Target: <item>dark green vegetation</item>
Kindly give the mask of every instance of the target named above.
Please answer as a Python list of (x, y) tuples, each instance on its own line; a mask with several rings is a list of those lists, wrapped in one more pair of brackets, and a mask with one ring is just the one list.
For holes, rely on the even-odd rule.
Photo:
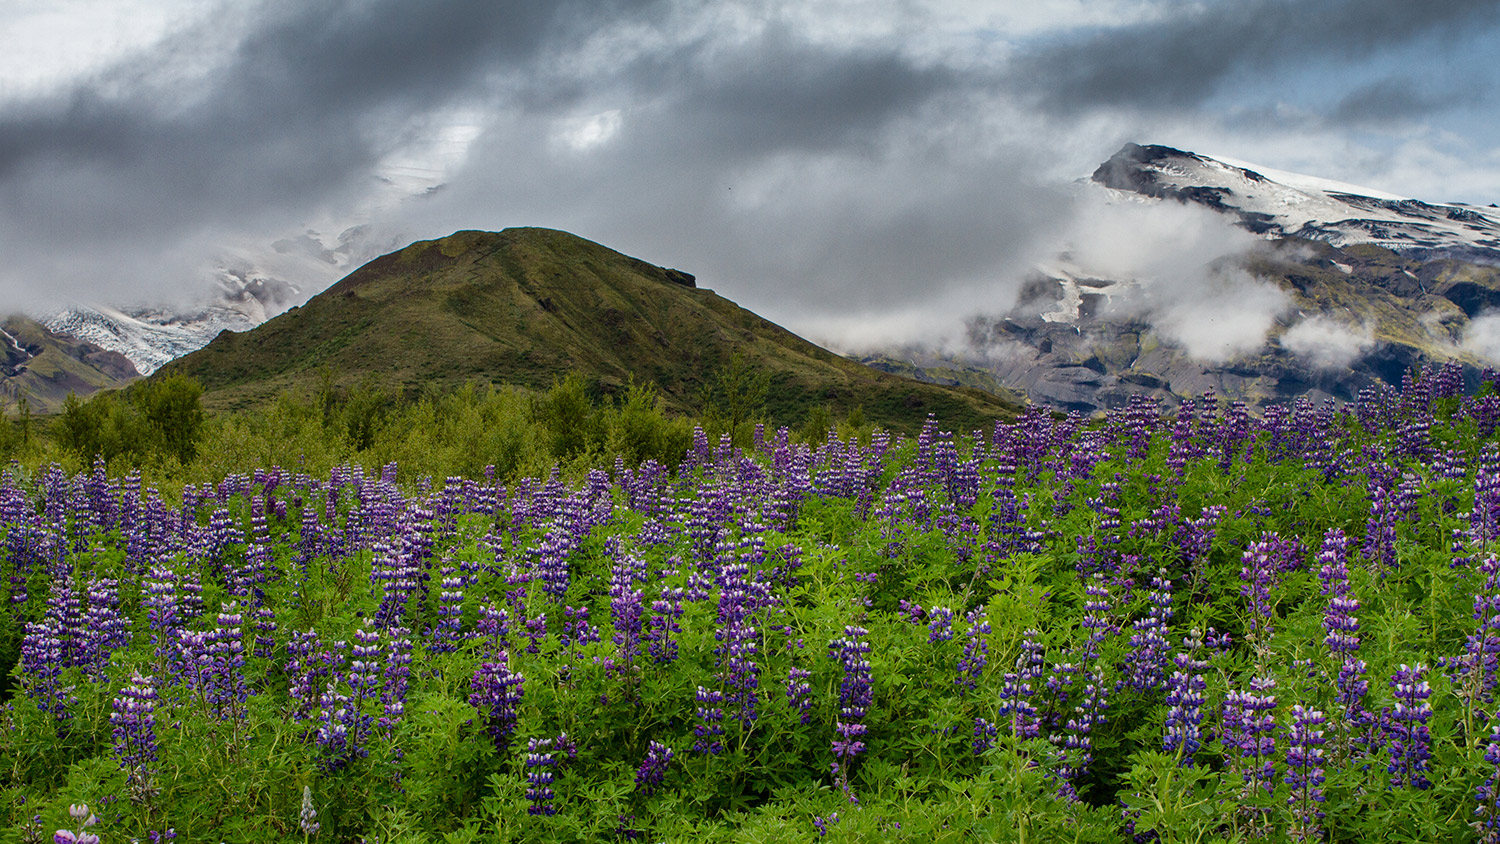
[[(1463, 397), (1456, 367), (1340, 408), (1303, 403), (1252, 419), (1242, 407), (1196, 404), (1166, 416), (1142, 400), (1096, 425), (1039, 412), (966, 436), (926, 427), (918, 438), (824, 439), (808, 445), (774, 433), (745, 450), (699, 438), (673, 472), (658, 464), (507, 482), (424, 478), (398, 466), (311, 472), (244, 462), (236, 472), (162, 501), (133, 474), (14, 471), (0, 479), (0, 650), (13, 684), (0, 719), (0, 802), (10, 841), (68, 826), (67, 805), (87, 801), (106, 843), (174, 828), (182, 841), (813, 841), (1125, 841), (1153, 832), (1159, 841), (1482, 841), (1500, 824), (1500, 664), (1500, 397)], [(577, 417), (585, 404), (566, 381), (549, 391), (542, 417)]]
[(181, 465), (190, 464), (196, 456), (205, 421), (201, 403), (202, 387), (195, 380), (182, 376), (170, 376), (136, 384), (123, 394), (102, 393), (85, 402), (72, 393), (68, 395), (51, 427), (51, 433), (60, 447), (82, 460), (92, 456), (136, 466), (151, 457), (172, 459)]
[(13, 408), (24, 400), (31, 412), (48, 413), (58, 410), (69, 394), (88, 395), (98, 390), (118, 387), (139, 377), (132, 364), (123, 356), (73, 338), (55, 334), (39, 323), (23, 316), (11, 315), (0, 324), (0, 403)]
[(581, 373), (605, 395), (623, 393), (631, 383), (653, 383), (669, 411), (702, 412), (716, 373), (733, 370), (736, 361), (765, 377), (761, 415), (774, 424), (799, 425), (814, 407), (825, 406), (837, 417), (860, 411), (868, 421), (910, 432), (928, 412), (965, 426), (977, 426), (1017, 411), (1018, 402), (976, 390), (942, 388), (880, 373), (818, 347), (694, 284), (689, 275), (656, 267), (561, 231), (520, 227), (497, 233), (461, 232), (440, 240), (420, 242), (371, 262), (309, 302), (245, 334), (223, 334), (204, 349), (169, 364), (162, 372), (192, 375), (204, 384), (209, 409), (267, 407), (282, 391), (311, 392), (331, 373), (334, 385), (351, 390), (367, 383), (406, 397), (455, 389), (467, 383), (517, 386), (542, 391), (570, 372)]

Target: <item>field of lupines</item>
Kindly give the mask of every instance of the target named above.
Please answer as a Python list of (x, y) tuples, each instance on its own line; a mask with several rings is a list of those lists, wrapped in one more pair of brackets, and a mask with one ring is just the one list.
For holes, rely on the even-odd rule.
[(1015, 423), (955, 437), (931, 422), (917, 439), (837, 439), (812, 447), (763, 431), (748, 450), (698, 437), (685, 462), (499, 484), (481, 479), (426, 480), (348, 468), (317, 479), (287, 468), (260, 468), (165, 500), (135, 476), (12, 469), (0, 485), (5, 579), (0, 654), (11, 666), (0, 728), (0, 788), (10, 841), (200, 841), (949, 840), (953, 841), (1500, 840), (1500, 451), (1495, 383), (1465, 397), (1460, 370), (1445, 367), (1342, 407), (1302, 403), (1254, 416), (1208, 397), (1165, 414), (1141, 401), (1099, 423), (1032, 410)]

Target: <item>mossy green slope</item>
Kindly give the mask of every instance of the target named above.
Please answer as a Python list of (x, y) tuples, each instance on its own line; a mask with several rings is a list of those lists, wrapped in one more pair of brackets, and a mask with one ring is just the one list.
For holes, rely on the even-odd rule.
[(697, 411), (705, 384), (737, 354), (771, 378), (764, 415), (775, 424), (798, 424), (813, 406), (826, 405), (837, 415), (860, 409), (865, 419), (909, 431), (931, 412), (950, 425), (972, 427), (1016, 412), (1017, 400), (970, 389), (953, 389), (881, 373), (814, 345), (711, 292), (693, 287), (691, 277), (637, 260), (566, 232), (520, 227), (497, 233), (469, 231), (418, 243), (370, 262), (309, 302), (245, 334), (224, 333), (205, 348), (168, 365), (161, 373), (183, 372), (203, 381), (209, 408), (248, 408), (267, 402), (284, 390), (312, 390), (328, 371), (345, 386), (366, 383), (407, 395), (474, 382), (542, 389), (572, 370), (580, 373), (609, 393), (631, 382), (655, 384), (670, 408)]
[(0, 397), (0, 403), (12, 405), (24, 399), (34, 412), (49, 413), (59, 408), (68, 394), (87, 395), (99, 390), (121, 386), (139, 377), (133, 365), (123, 356), (78, 339), (54, 333), (36, 321), (20, 315), (11, 315), (0, 322), (6, 336), (0, 336)]

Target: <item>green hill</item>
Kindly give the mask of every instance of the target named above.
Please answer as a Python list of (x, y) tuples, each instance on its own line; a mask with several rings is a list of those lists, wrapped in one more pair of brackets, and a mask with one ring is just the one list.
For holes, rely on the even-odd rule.
[(837, 415), (859, 409), (868, 420), (901, 430), (913, 430), (930, 411), (950, 425), (970, 427), (1013, 414), (1020, 405), (1013, 397), (922, 383), (874, 370), (819, 347), (695, 284), (692, 276), (645, 263), (565, 232), (517, 227), (497, 233), (466, 231), (438, 240), (419, 242), (370, 262), (307, 303), (243, 334), (223, 333), (205, 348), (163, 367), (161, 374), (182, 373), (198, 378), (206, 386), (205, 402), (212, 410), (261, 406), (283, 391), (314, 390), (329, 371), (340, 385), (371, 384), (408, 395), (475, 382), (543, 389), (568, 372), (579, 372), (609, 394), (634, 381), (656, 384), (669, 408), (698, 411), (705, 386), (736, 357), (770, 379), (764, 413), (775, 424), (798, 424), (812, 408), (825, 404)]

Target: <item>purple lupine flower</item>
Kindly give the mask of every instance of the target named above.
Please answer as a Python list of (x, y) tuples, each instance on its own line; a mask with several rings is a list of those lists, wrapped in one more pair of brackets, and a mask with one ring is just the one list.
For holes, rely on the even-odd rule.
[(1500, 722), (1491, 726), (1489, 735), (1485, 742), (1484, 760), (1488, 765), (1488, 776), (1476, 791), (1477, 806), (1474, 813), (1477, 819), (1472, 825), (1480, 832), (1483, 844), (1500, 844)]
[(979, 756), (993, 746), (994, 740), (998, 735), (998, 725), (984, 717), (976, 716), (973, 723), (973, 738), (971, 742), (971, 748), (974, 755)]
[(741, 726), (749, 726), (756, 718), (760, 668), (756, 660), (759, 653), (759, 631), (755, 623), (754, 613), (760, 604), (760, 598), (748, 579), (749, 569), (744, 561), (735, 560), (722, 566), (719, 576), (720, 593), (715, 639), (720, 643), (714, 652), (718, 656), (725, 689), (724, 704), (735, 707)]
[(482, 604), (479, 609), (479, 616), (474, 635), (488, 640), (486, 646), (490, 652), (505, 650), (509, 645), (509, 637), (511, 630), (511, 621), (509, 612), (505, 608), (489, 604)]
[(1202, 456), (1202, 450), (1192, 436), (1196, 422), (1196, 407), (1193, 399), (1185, 399), (1179, 403), (1175, 416), (1168, 448), (1167, 465), (1172, 472), (1180, 476), (1183, 472), (1189, 460)]
[(1209, 664), (1196, 655), (1203, 645), (1201, 633), (1195, 630), (1183, 639), (1184, 650), (1175, 655), (1174, 662), (1177, 669), (1167, 680), (1166, 702), (1169, 707), (1164, 726), (1163, 747), (1167, 753), (1181, 753), (1181, 765), (1186, 766), (1194, 765), (1196, 753), (1201, 749), (1204, 739), (1202, 723), (1207, 684), (1203, 675)]
[(503, 650), (498, 652), (493, 660), (481, 663), (472, 678), (469, 702), (481, 715), (486, 731), (490, 736), (497, 750), (504, 752), (516, 728), (525, 679), (521, 674), (510, 669), (508, 654)]
[(91, 677), (100, 678), (114, 650), (128, 646), (130, 638), (130, 620), (120, 612), (119, 583), (116, 579), (100, 579), (91, 581), (86, 586), (87, 622), (82, 636), (84, 654), (81, 662)]
[[(1274, 788), (1276, 739), (1274, 710), (1276, 705), (1275, 681), (1268, 677), (1251, 678), (1249, 691), (1231, 690), (1226, 697), (1223, 710), (1223, 735), (1221, 739), (1232, 770), (1237, 771), (1243, 784), (1243, 796), (1250, 799), (1263, 791), (1268, 793)], [(1255, 814), (1254, 810), (1247, 807), (1248, 812)]]
[(1093, 730), (1105, 722), (1110, 687), (1106, 684), (1103, 664), (1099, 659), (1090, 657), (1087, 661), (1088, 678), (1081, 694), (1075, 702), (1072, 715), (1063, 726), (1063, 735), (1049, 737), (1062, 751), (1057, 771), (1060, 795), (1067, 799), (1076, 800), (1076, 781), (1088, 771), (1093, 759)]
[(684, 612), (684, 589), (663, 586), (660, 598), (651, 602), (650, 608), (651, 615), (647, 622), (643, 637), (648, 643), (648, 651), (657, 663), (666, 664), (674, 661), (678, 654), (678, 644), (673, 635), (681, 632), (679, 621)]
[(211, 715), (221, 721), (245, 719), (245, 701), (249, 694), (249, 687), (245, 683), (245, 644), (240, 633), (245, 617), (234, 611), (234, 604), (223, 604), (214, 628), (205, 638), (201, 652), (204, 663), (204, 687), (201, 691)]
[(548, 530), (539, 546), (531, 551), (533, 570), (542, 584), (543, 591), (555, 601), (562, 602), (570, 586), (569, 558), (576, 545), (576, 538), (571, 530), (562, 526), (555, 526)]
[(253, 645), (253, 656), (259, 659), (273, 659), (276, 644), (275, 635), (278, 629), (274, 611), (269, 607), (261, 605), (254, 612), (255, 619)]
[(1191, 575), (1194, 590), (1205, 579), (1208, 558), (1217, 534), (1218, 527), (1228, 508), (1222, 505), (1212, 505), (1203, 509), (1198, 517), (1185, 520), (1174, 534), (1174, 542)]
[(312, 718), (319, 705), (321, 692), (329, 676), (339, 665), (339, 658), (329, 651), (323, 651), (317, 633), (312, 629), (293, 634), (287, 646), (288, 660), (285, 671), (288, 679), (288, 695), (295, 705), (292, 714), (293, 721), (304, 722)]
[(1080, 624), (1088, 633), (1088, 639), (1085, 648), (1086, 656), (1093, 657), (1098, 655), (1100, 646), (1105, 639), (1119, 631), (1112, 618), (1113, 600), (1103, 572), (1093, 574), (1085, 588), (1085, 598), (1083, 606), (1083, 616)]
[(258, 600), (263, 599), (262, 589), (273, 569), (264, 499), (257, 496), (251, 499), (251, 512), (250, 529), (241, 565), (237, 568), (227, 572), (230, 594), (239, 597), (254, 597)]
[(560, 637), (561, 644), (565, 647), (581, 648), (601, 640), (599, 629), (590, 622), (590, 609), (586, 606), (574, 607), (565, 605), (563, 627)]
[(1474, 504), (1468, 515), (1468, 526), (1461, 535), (1465, 545), (1482, 548), (1500, 538), (1500, 472), (1490, 470), (1482, 466), (1477, 469), (1474, 484)]
[(115, 754), (127, 775), (127, 788), (133, 801), (139, 803), (147, 802), (153, 794), (151, 765), (159, 758), (155, 730), (155, 710), (158, 696), (150, 676), (134, 673), (130, 682), (114, 699), (110, 716)]
[(422, 585), (424, 575), (421, 566), (421, 559), (414, 547), (420, 544), (416, 528), (411, 523), (404, 526), (396, 544), (376, 542), (373, 547), (374, 555), (370, 577), (372, 585), (380, 585), (382, 589), (382, 600), (375, 617), (380, 627), (404, 626), (409, 608)]
[(722, 692), (698, 686), (695, 697), (697, 705), (695, 712), (697, 723), (694, 728), (695, 742), (693, 746), (694, 753), (717, 755), (724, 750), (721, 738), (725, 732), (723, 724), (724, 712), (722, 708), (723, 698)]
[(1040, 735), (1040, 724), (1037, 709), (1032, 699), (1036, 691), (1035, 684), (1041, 679), (1045, 663), (1043, 649), (1039, 642), (1040, 632), (1029, 628), (1024, 635), (1020, 653), (1015, 661), (1015, 671), (1005, 673), (1000, 698), (999, 717), (1008, 719), (1012, 735), (1019, 739), (1035, 738)]
[(1355, 615), (1360, 609), (1360, 603), (1351, 595), (1347, 565), (1347, 538), (1339, 528), (1328, 530), (1318, 557), (1319, 573), (1323, 594), (1329, 596), (1329, 603), (1324, 615), (1325, 644), (1337, 665), (1336, 686), (1336, 700), (1344, 717), (1340, 719), (1339, 740), (1335, 753), (1341, 758), (1346, 755), (1351, 743), (1365, 743), (1374, 720), (1364, 704), (1369, 682), (1364, 679), (1366, 664), (1358, 655), (1360, 644), (1358, 619)]
[(525, 761), (528, 785), (526, 792), (528, 803), (528, 814), (535, 816), (552, 816), (556, 811), (554, 804), (555, 794), (551, 786), (554, 781), (554, 769), (558, 762), (556, 753), (553, 749), (554, 739), (529, 738)]
[(1147, 617), (1136, 621), (1132, 626), (1134, 630), (1129, 642), (1131, 649), (1126, 658), (1125, 669), (1125, 681), (1131, 688), (1144, 692), (1158, 689), (1163, 682), (1167, 661), (1169, 624), (1173, 614), (1171, 583), (1163, 569), (1152, 578), (1148, 599), (1150, 609)]
[[(929, 642), (934, 644), (951, 640), (953, 635), (952, 625), (954, 614), (950, 608), (944, 607), (933, 607), (927, 614), (929, 621)], [(920, 612), (921, 608), (916, 606), (915, 611)]]
[(792, 666), (788, 671), (788, 676), (786, 693), (788, 704), (792, 709), (800, 714), (800, 723), (805, 724), (809, 723), (811, 718), (812, 695), (812, 687), (809, 681), (812, 673), (808, 670)]
[(404, 628), (397, 627), (389, 629), (390, 641), (387, 650), (381, 687), (380, 700), (383, 712), (378, 724), (389, 733), (404, 715), (410, 679), (413, 644), (409, 631)]
[(1290, 791), (1288, 803), (1292, 808), (1291, 838), (1298, 841), (1318, 841), (1322, 839), (1318, 824), (1326, 816), (1321, 807), (1324, 800), (1323, 785), (1325, 778), (1323, 747), (1326, 741), (1322, 727), (1327, 720), (1322, 712), (1295, 703), (1292, 710), (1292, 724), (1288, 732), (1286, 758), (1287, 769), (1284, 779)]
[(829, 824), (837, 824), (840, 819), (836, 811), (826, 818), (819, 816), (815, 816), (812, 822), (819, 837), (826, 837)]
[(98, 823), (97, 817), (91, 812), (86, 804), (74, 804), (69, 806), (70, 816), (75, 820), (76, 830), (58, 829), (53, 836), (54, 844), (100, 844), (100, 837), (93, 833), (84, 831)]
[(69, 690), (61, 686), (61, 675), (64, 665), (63, 640), (50, 618), (40, 622), (27, 622), (22, 640), (19, 660), (22, 686), (41, 711), (52, 714), (60, 733), (64, 723), (70, 718), (69, 705), (74, 699)]
[(1490, 554), (1477, 568), (1486, 578), (1475, 595), (1473, 617), (1478, 624), (1474, 632), (1466, 638), (1465, 653), (1450, 662), (1455, 668), (1454, 679), (1475, 720), (1483, 723), (1489, 716), (1481, 707), (1493, 703), (1496, 689), (1500, 684), (1500, 558)]
[(176, 573), (168, 566), (151, 566), (142, 580), (142, 604), (146, 609), (153, 640), (157, 645), (158, 661), (164, 661), (170, 655), (172, 643), (183, 619), (183, 613), (179, 605), (178, 580)]
[(1249, 600), (1249, 614), (1247, 620), (1247, 632), (1258, 655), (1264, 655), (1269, 646), (1269, 640), (1273, 630), (1274, 609), (1272, 591), (1278, 583), (1280, 566), (1276, 551), (1276, 544), (1279, 538), (1273, 533), (1266, 533), (1260, 541), (1251, 543), (1242, 556), (1241, 585), (1240, 594)]
[(58, 640), (61, 652), (60, 667), (87, 666), (90, 658), (87, 646), (88, 623), (84, 611), (83, 604), (74, 588), (74, 579), (71, 573), (65, 570), (55, 573), (47, 604), (45, 619)]
[(462, 625), (464, 590), (467, 580), (454, 566), (444, 566), (439, 570), (440, 582), (437, 613), (438, 621), (431, 631), (431, 640), (428, 645), (429, 652), (442, 653), (454, 651), (462, 639)]
[[(223, 508), (216, 508), (212, 514), (204, 537), (203, 556), (214, 566), (214, 570), (222, 573), (226, 555), (231, 546), (243, 544), (245, 537), (235, 524), (229, 511)], [(235, 590), (236, 584), (231, 583), (231, 592)]]
[(357, 701), (352, 697), (339, 691), (335, 682), (330, 681), (320, 698), (319, 725), (314, 736), (320, 751), (319, 765), (326, 772), (333, 772), (342, 768), (355, 758), (363, 758), (369, 751), (363, 746), (362, 733), (367, 726), (367, 717), (360, 712)]
[(375, 698), (375, 691), (380, 682), (379, 635), (371, 619), (366, 619), (363, 625), (355, 629), (348, 670), (345, 677), (350, 693), (344, 694), (338, 691), (336, 682), (330, 681), (320, 700), (320, 726), (317, 733), (317, 741), (322, 750), (321, 766), (327, 771), (336, 771), (354, 759), (368, 756), (366, 741), (373, 728), (374, 718), (364, 711), (366, 701)]
[(863, 723), (869, 707), (873, 702), (872, 672), (867, 656), (871, 647), (865, 639), (869, 632), (860, 626), (848, 625), (844, 631), (844, 636), (831, 644), (830, 657), (838, 659), (843, 670), (843, 679), (841, 683), (839, 710), (835, 725), (836, 737), (831, 747), (836, 760), (833, 765), (841, 786), (852, 802), (858, 802), (848, 784), (849, 769), (853, 762), (865, 749), (863, 738), (867, 732), (867, 726)]
[(1362, 549), (1365, 558), (1374, 570), (1383, 575), (1396, 568), (1396, 527), (1401, 515), (1396, 503), (1394, 492), (1388, 488), (1378, 487), (1372, 491), (1370, 516), (1367, 522), (1367, 533)]
[(1430, 788), (1431, 784), (1426, 775), (1431, 754), (1428, 724), (1432, 711), (1428, 699), (1431, 693), (1430, 687), (1425, 678), (1426, 670), (1424, 665), (1409, 666), (1403, 663), (1390, 679), (1389, 684), (1396, 698), (1394, 710), (1385, 711), (1386, 731), (1389, 737), (1387, 748), (1391, 761), (1386, 770), (1391, 774), (1391, 786), (1398, 788), (1407, 786), (1423, 789)]
[(547, 634), (548, 628), (547, 615), (545, 613), (524, 619), (525, 634), (530, 642), (526, 649), (527, 653), (535, 655), (541, 653), (541, 643)]
[(965, 619), (969, 625), (966, 635), (965, 645), (963, 655), (958, 662), (955, 683), (974, 690), (981, 679), (988, 663), (988, 636), (991, 631), (991, 624), (981, 608), (966, 613)]
[(619, 649), (620, 659), (627, 667), (632, 666), (640, 651), (644, 618), (644, 591), (636, 586), (646, 583), (646, 563), (634, 555), (616, 549), (614, 556), (615, 562), (611, 569), (609, 591), (611, 616), (615, 630), (613, 641)]
[(647, 754), (638, 767), (636, 775), (636, 784), (645, 794), (650, 795), (662, 784), (668, 767), (674, 755), (670, 747), (653, 740), (649, 744)]

